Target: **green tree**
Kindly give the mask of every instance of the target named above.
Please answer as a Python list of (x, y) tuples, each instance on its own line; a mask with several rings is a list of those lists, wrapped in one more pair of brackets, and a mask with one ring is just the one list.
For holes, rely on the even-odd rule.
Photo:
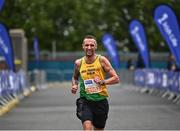
[[(120, 51), (137, 51), (137, 50), (130, 37), (128, 29), (129, 22), (133, 19), (137, 19), (141, 21), (145, 28), (147, 36), (149, 47), (151, 51), (160, 51), (156, 49), (161, 49), (161, 51), (168, 51), (166, 44), (163, 45), (164, 42), (162, 37), (157, 29), (153, 20), (153, 11), (156, 6), (161, 3), (165, 3), (169, 5), (174, 9), (178, 16), (180, 16), (179, 12), (180, 8), (179, 6), (180, 2), (177, 0), (115, 0), (48, 0), (6, 0), (4, 7), (0, 14), (1, 18), (1, 22), (5, 23), (10, 29), (15, 28), (21, 28), (25, 30), (29, 45), (29, 49), (32, 50), (32, 41), (34, 36), (37, 35), (39, 39), (40, 45), (41, 50), (51, 50), (52, 43), (57, 42), (57, 51), (73, 51), (80, 50), (81, 45), (83, 37), (87, 34), (94, 34), (97, 38), (98, 42), (101, 43), (101, 38), (104, 33), (107, 32), (111, 33), (117, 41), (118, 45)], [(102, 44), (100, 44), (98, 48), (103, 49)]]

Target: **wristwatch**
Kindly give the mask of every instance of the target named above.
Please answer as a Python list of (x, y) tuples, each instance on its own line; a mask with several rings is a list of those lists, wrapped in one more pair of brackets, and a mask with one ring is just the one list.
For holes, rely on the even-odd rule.
[(100, 85), (105, 85), (105, 80), (101, 80), (100, 83)]

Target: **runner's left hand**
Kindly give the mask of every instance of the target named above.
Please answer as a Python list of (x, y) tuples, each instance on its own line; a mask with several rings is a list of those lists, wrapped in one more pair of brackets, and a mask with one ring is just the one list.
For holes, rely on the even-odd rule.
[(103, 85), (104, 84), (104, 80), (100, 79), (99, 77), (95, 77), (94, 80), (95, 83), (99, 85)]

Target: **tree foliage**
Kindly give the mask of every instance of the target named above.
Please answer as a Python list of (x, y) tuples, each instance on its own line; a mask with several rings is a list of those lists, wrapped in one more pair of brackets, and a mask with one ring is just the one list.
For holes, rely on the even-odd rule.
[[(99, 43), (101, 43), (101, 39), (102, 35), (106, 32), (110, 33), (114, 36), (117, 41), (118, 47), (120, 51), (135, 51), (137, 50), (131, 39), (129, 35), (128, 28), (128, 24), (132, 19), (136, 19), (140, 20), (143, 24), (146, 30), (149, 47), (151, 51), (159, 51), (158, 49), (162, 49), (160, 51), (167, 51), (168, 49), (160, 34), (157, 29), (153, 20), (153, 11), (156, 6), (162, 3), (168, 4), (174, 9), (178, 16), (180, 16), (179, 12), (180, 8), (179, 6), (180, 2), (177, 0), (6, 0), (3, 9), (0, 14), (1, 18), (1, 22), (5, 23), (10, 29), (17, 28), (21, 28), (25, 30), (29, 45), (29, 49), (32, 50), (32, 42), (34, 35), (38, 36), (41, 50), (51, 50), (52, 46), (52, 43), (56, 43), (58, 51), (72, 51), (81, 50), (81, 45), (83, 37), (88, 34), (92, 34), (96, 36)], [(103, 49), (102, 44), (98, 44), (100, 49)]]

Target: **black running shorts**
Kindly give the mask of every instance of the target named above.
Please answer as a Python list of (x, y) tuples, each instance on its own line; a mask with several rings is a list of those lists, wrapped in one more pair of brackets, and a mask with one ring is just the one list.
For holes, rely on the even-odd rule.
[(82, 108), (82, 114), (81, 119), (82, 123), (87, 120), (93, 121), (92, 122), (94, 127), (99, 128), (104, 128), (106, 123), (107, 117), (108, 119), (108, 115), (109, 107), (108, 100), (106, 99), (99, 101), (89, 101), (83, 98), (84, 100)]

